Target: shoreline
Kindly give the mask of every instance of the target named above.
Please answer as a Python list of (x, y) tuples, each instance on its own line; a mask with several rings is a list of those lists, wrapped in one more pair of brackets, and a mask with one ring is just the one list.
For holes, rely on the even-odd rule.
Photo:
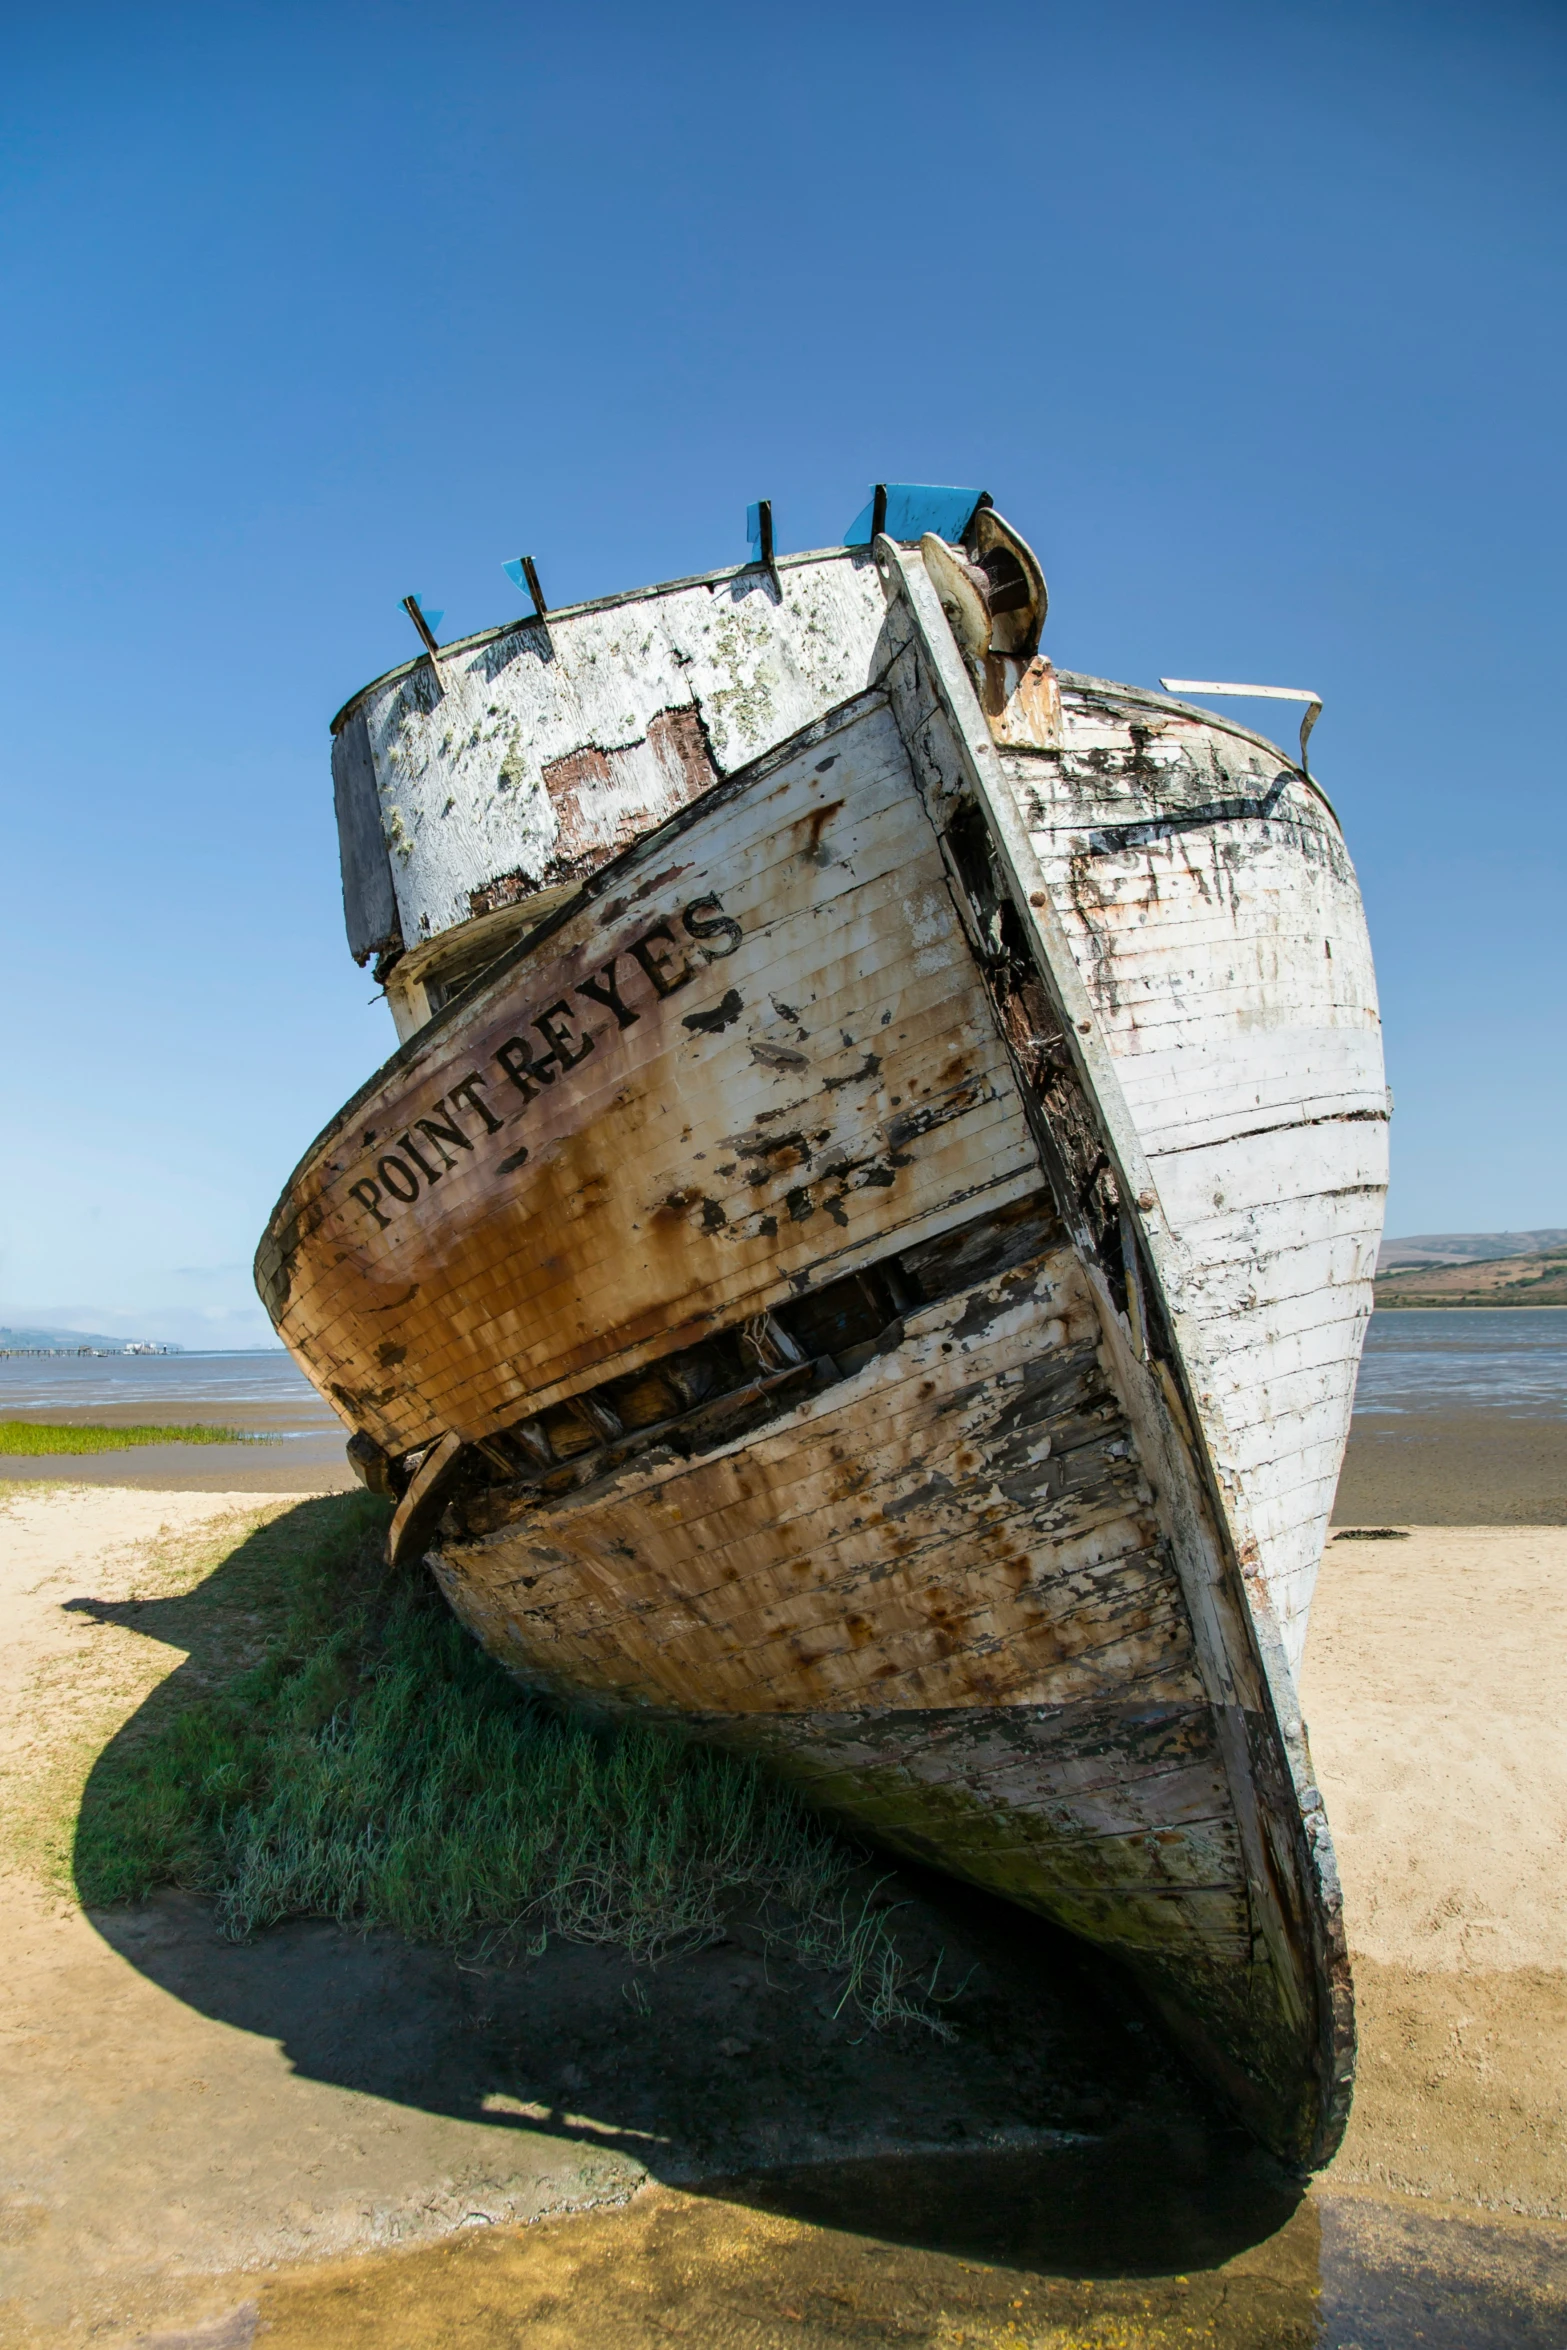
[(261, 1443), (157, 1444), (91, 1454), (0, 1455), (0, 1495), (9, 1487), (66, 1483), (165, 1492), (305, 1494), (352, 1490), (357, 1482), (346, 1460), (347, 1428), (312, 1392), (295, 1402), (172, 1397), (90, 1405), (67, 1402), (9, 1410), (0, 1397), (0, 1419), (73, 1426), (186, 1425), (203, 1420), (271, 1440)]
[[(13, 2015), (0, 2217), (10, 2237), (0, 2343), (116, 2345), (144, 2339), (150, 2326), (239, 2323), (247, 2345), (264, 2316), (283, 2350), (357, 2339), (347, 2322), (406, 2323), (409, 2350), (447, 2340), (452, 2309), (506, 2304), (579, 2276), (598, 2321), (574, 2341), (650, 2343), (616, 2299), (628, 2256), (662, 2275), (660, 2244), (678, 2247), (691, 2291), (716, 2292), (736, 2246), (761, 2241), (835, 2293), (902, 2291), (1010, 2274), (1083, 2324), (1159, 2262), (1123, 2273), (1111, 2257), (1098, 2302), (1071, 2303), (1071, 2258), (999, 2251), (984, 2230), (1058, 2178), (1063, 2210), (1096, 2209), (1114, 2180), (1174, 2180), (1183, 2211), (1210, 2210), (1201, 2252), (1179, 2222), (1165, 2266), (1182, 2274), (1135, 2288), (1147, 2345), (1185, 2340), (1185, 2317), (1371, 2308), (1410, 2280), (1472, 2313), (1503, 2287), (1546, 2296), (1537, 2333), (1513, 2312), (1480, 2329), (1424, 2330), (1432, 2345), (1559, 2340), (1567, 2324), (1567, 1753), (1556, 1730), (1567, 1683), (1567, 1534), (1552, 1526), (1408, 1528), (1400, 1542), (1329, 1542), (1302, 1681), (1316, 1767), (1339, 1849), (1362, 2038), (1351, 2130), (1335, 2163), (1299, 2196), (1222, 2186), (1224, 2135), (1199, 2118), (1201, 2103), (1166, 2141), (1158, 2117), (1176, 2092), (1151, 2041), (1115, 2037), (1091, 2060), (1114, 2087), (1100, 2120), (1089, 2099), (1063, 2131), (1006, 2124), (989, 2103), (1013, 2096), (1004, 2049), (950, 2058), (839, 2037), (771, 1961), (750, 1990), (734, 1988), (752, 1962), (737, 1944), (649, 1976), (653, 2067), (642, 2087), (603, 2053), (640, 2029), (636, 1972), (612, 1954), (556, 1944), (543, 1964), (458, 1966), (440, 1954), (303, 1919), (238, 1945), (217, 1942), (204, 1904), (159, 1894), (138, 1909), (87, 1917), (46, 1824), (73, 1816), (71, 1787), (169, 1674), (232, 1669), (235, 1643), (259, 1636), (242, 1611), (203, 1633), (198, 1617), (208, 1565), (289, 1500), (274, 1493), (108, 1490), (79, 1482), (0, 1494), (0, 1563), (11, 1647), (1, 1657), (0, 1764), (10, 1822), (0, 1929)], [(734, 2185), (704, 2183), (661, 2118), (720, 2042), (751, 2167)], [(1149, 2102), (1125, 2104), (1127, 2054), (1167, 2083)], [(1028, 2092), (1048, 2121), (1062, 2085), (1054, 2057)], [(826, 2037), (790, 2091), (766, 2069)], [(827, 2350), (832, 2330), (788, 2319), (779, 2340)], [(786, 2001), (759, 2037), (763, 1982)], [(839, 2215), (869, 2195), (859, 2235)], [(950, 1947), (965, 1952), (961, 1887)]]
[[(1372, 1408), (1355, 1415), (1329, 1532), (1356, 1525), (1447, 1526), (1567, 1525), (1567, 1422), (1559, 1416), (1482, 1406), (1453, 1410)], [(228, 1424), (283, 1439), (269, 1444), (158, 1445), (87, 1455), (0, 1456), (0, 1494), (24, 1486), (77, 1485), (175, 1493), (255, 1492), (278, 1495), (353, 1491), (357, 1482), (346, 1460), (346, 1429), (321, 1407), (321, 1421), (300, 1429), (301, 1414), (291, 1404), (236, 1404), (211, 1407)], [(204, 1405), (81, 1407), (6, 1416), (104, 1424), (204, 1416)]]
[(1555, 1414), (1482, 1406), (1465, 1409), (1371, 1409), (1355, 1414), (1337, 1490), (1329, 1535), (1346, 1526), (1384, 1524), (1423, 1528), (1567, 1526), (1567, 1419)]

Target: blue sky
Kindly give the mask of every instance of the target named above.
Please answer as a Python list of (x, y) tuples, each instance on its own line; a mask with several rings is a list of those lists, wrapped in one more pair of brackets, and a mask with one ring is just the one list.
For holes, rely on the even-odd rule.
[(459, 634), (521, 608), (498, 564), (527, 546), (555, 603), (744, 559), (744, 505), (770, 494), (783, 548), (832, 542), (878, 478), (983, 484), (1042, 554), (1057, 663), (1148, 684), (1164, 674), (1306, 682), (1327, 698), (1312, 755), (1342, 814), (1371, 911), (1396, 1097), (1393, 1232), (1567, 1224), (1562, 1097), (1563, 141), (1567, 17), (1558, 6), (1116, 0), (980, 13), (926, 5), (362, 6), (71, 7), (5, 10), (0, 116), (0, 626), (5, 1022), (0, 1317), (43, 1316), (224, 1344), (266, 1333), (248, 1278), (253, 1240), (298, 1151), (392, 1044), (389, 1017), (343, 945), (326, 724), (348, 693), (413, 649), (398, 597), (419, 588)]

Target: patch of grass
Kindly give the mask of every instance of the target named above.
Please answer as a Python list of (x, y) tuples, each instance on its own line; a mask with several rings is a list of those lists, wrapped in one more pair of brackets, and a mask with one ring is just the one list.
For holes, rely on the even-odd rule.
[(96, 1765), (78, 1820), (74, 1861), (77, 1890), (88, 1905), (124, 1904), (170, 1884), (214, 1897), (222, 1930), (236, 1939), (289, 1917), (320, 1916), (453, 1947), (541, 1951), (548, 1936), (620, 1946), (642, 1961), (720, 1940), (741, 1908), (794, 1955), (842, 1975), (842, 1998), (877, 2023), (900, 2021), (948, 2030), (911, 1983), (860, 1853), (783, 1785), (747, 1762), (633, 1721), (612, 1726), (524, 1694), (455, 1621), (423, 1568), (390, 1570), (380, 1562), (385, 1505), (357, 1494), (312, 1504), (313, 1538), (272, 1543), (263, 1618), (272, 1626), (261, 1661), (124, 1736)]
[(180, 1426), (144, 1425), (114, 1426), (86, 1423), (61, 1424), (26, 1421), (0, 1421), (0, 1455), (31, 1457), (98, 1453), (166, 1443), (209, 1444), (267, 1442), (269, 1437), (211, 1423)]

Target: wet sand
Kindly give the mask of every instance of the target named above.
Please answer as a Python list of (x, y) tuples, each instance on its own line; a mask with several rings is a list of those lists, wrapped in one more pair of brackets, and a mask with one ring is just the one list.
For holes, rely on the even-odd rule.
[(898, 2344), (910, 2350), (1367, 2350), (1560, 2350), (1564, 2303), (1559, 2262), (1533, 2229), (1385, 2200), (1380, 2205), (1313, 2192), (1283, 2218), (1254, 2209), (1255, 2240), (1219, 2260), (1192, 2221), (1190, 2184), (1175, 2148), (1138, 2159), (1089, 2163), (1072, 2173), (988, 2157), (888, 2165), (873, 2183), (842, 2168), (771, 2184), (771, 2197), (740, 2181), (691, 2196), (651, 2188), (624, 2211), (457, 2239), (421, 2253), (337, 2264), (269, 2279), (229, 2306), (209, 2331), (150, 2336), (147, 2350), (200, 2350), (260, 2341), (267, 2350), (459, 2350), (659, 2350), (674, 2341), (702, 2350), (842, 2350), (846, 2343)]
[(1382, 1415), (1356, 1415), (1333, 1510), (1335, 1525), (1468, 1526), (1567, 1526), (1567, 1420), (1490, 1407)]
[(1340, 1850), (1361, 2007), (1361, 2080), (1349, 2138), (1335, 2166), (1304, 2195), (1216, 2118), (1141, 2017), (1059, 1947), (953, 1891), (906, 1880), (914, 1931), (944, 1939), (971, 1973), (957, 2051), (868, 2038), (832, 2016), (819, 1979), (793, 1978), (739, 1941), (648, 1975), (605, 1953), (554, 1949), (533, 1969), (484, 1969), (305, 1922), (241, 1948), (218, 1942), (203, 1904), (174, 1897), (90, 1920), (72, 1902), (62, 1832), (94, 1759), (170, 1675), (230, 1671), (256, 1628), (203, 1602), (215, 1563), (276, 1496), (93, 1489), (15, 1491), (0, 1507), (6, 1647), (0, 1656), (6, 2018), (0, 2043), (0, 2344), (226, 2346), (647, 2344), (1126, 2343), (1545, 2345), (1567, 2340), (1567, 1976), (1566, 1533), (1484, 1526), (1328, 1547), (1303, 1691)]
[(320, 1399), (308, 1392), (298, 1404), (252, 1401), (174, 1405), (160, 1401), (77, 1405), (66, 1402), (37, 1409), (0, 1407), (0, 1418), (57, 1424), (113, 1427), (212, 1424), (252, 1433), (263, 1441), (237, 1444), (158, 1444), (88, 1455), (61, 1454), (20, 1457), (0, 1455), (0, 1483), (66, 1483), (162, 1492), (306, 1494), (349, 1490), (356, 1482), (345, 1458), (346, 1428)]
[[(1412, 1356), (1397, 1397), (1404, 1408), (1357, 1411), (1339, 1487), (1334, 1523), (1452, 1526), (1567, 1525), (1567, 1423), (1542, 1403), (1528, 1409), (1526, 1387), (1507, 1400), (1445, 1402), (1421, 1383), (1425, 1352)], [(0, 1483), (67, 1483), (143, 1490), (299, 1494), (348, 1490), (354, 1481), (344, 1453), (346, 1431), (336, 1415), (283, 1359), (240, 1361), (238, 1374), (298, 1385), (290, 1400), (219, 1399), (214, 1392), (198, 1403), (181, 1392), (180, 1359), (158, 1366), (158, 1393), (139, 1391), (128, 1401), (72, 1402), (69, 1384), (45, 1408), (17, 1365), (8, 1384), (27, 1400), (0, 1404), (0, 1417), (117, 1426), (206, 1420), (243, 1429), (265, 1440), (245, 1445), (158, 1446), (87, 1456), (0, 1457)], [(1367, 1357), (1376, 1395), (1387, 1375), (1389, 1353), (1409, 1343), (1407, 1324), (1416, 1319), (1425, 1346), (1449, 1333), (1473, 1345), (1473, 1324), (1492, 1325), (1498, 1316), (1390, 1315), (1377, 1319)], [(190, 1376), (220, 1384), (225, 1368), (191, 1357)], [(1554, 1317), (1527, 1315), (1530, 1332)], [(1474, 1367), (1495, 1369), (1482, 1353)]]
[[(1384, 1522), (1402, 1525), (1567, 1525), (1567, 1438), (1562, 1420), (1490, 1408), (1356, 1418), (1334, 1509), (1337, 1526)], [(312, 1396), (302, 1406), (256, 1403), (180, 1409), (142, 1404), (0, 1412), (0, 1416), (71, 1423), (160, 1425), (207, 1419), (253, 1432), (272, 1441), (242, 1445), (161, 1445), (89, 1456), (55, 1455), (23, 1459), (0, 1456), (0, 1483), (64, 1483), (156, 1491), (299, 1494), (350, 1490), (355, 1481), (344, 1456), (346, 1431), (329, 1409)]]

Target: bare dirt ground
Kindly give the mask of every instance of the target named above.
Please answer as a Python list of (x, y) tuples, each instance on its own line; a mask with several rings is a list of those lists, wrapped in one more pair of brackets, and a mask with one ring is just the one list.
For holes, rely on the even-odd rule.
[(1559, 1247), (1505, 1258), (1420, 1267), (1405, 1267), (1382, 1274), (1376, 1284), (1377, 1305), (1384, 1307), (1404, 1306), (1434, 1308), (1516, 1306), (1559, 1306), (1567, 1303), (1567, 1251)]
[(1305, 1703), (1343, 1867), (1360, 1999), (1363, 2061), (1352, 2131), (1335, 2167), (1304, 2197), (1213, 2120), (1127, 2008), (1100, 2002), (1066, 1958), (961, 1897), (907, 1882), (914, 1932), (939, 1938), (971, 1975), (960, 2048), (868, 2040), (807, 1980), (740, 1941), (648, 1975), (609, 1953), (554, 1949), (532, 1970), (483, 1969), (306, 1921), (239, 1947), (218, 1942), (203, 1904), (175, 1897), (89, 1920), (70, 1895), (69, 1826), (91, 1762), (171, 1670), (217, 1675), (243, 1655), (254, 1627), (197, 1625), (195, 1589), (277, 1495), (28, 1486), (0, 1501), (0, 1856), (5, 2007), (0, 2029), (0, 2344), (158, 2350), (335, 2350), (335, 2345), (740, 2345), (1213, 2343), (1518, 2350), (1567, 2340), (1567, 1949), (1566, 1534), (1548, 1528), (1417, 1530), (1404, 1540), (1329, 1544), (1308, 1657)]

